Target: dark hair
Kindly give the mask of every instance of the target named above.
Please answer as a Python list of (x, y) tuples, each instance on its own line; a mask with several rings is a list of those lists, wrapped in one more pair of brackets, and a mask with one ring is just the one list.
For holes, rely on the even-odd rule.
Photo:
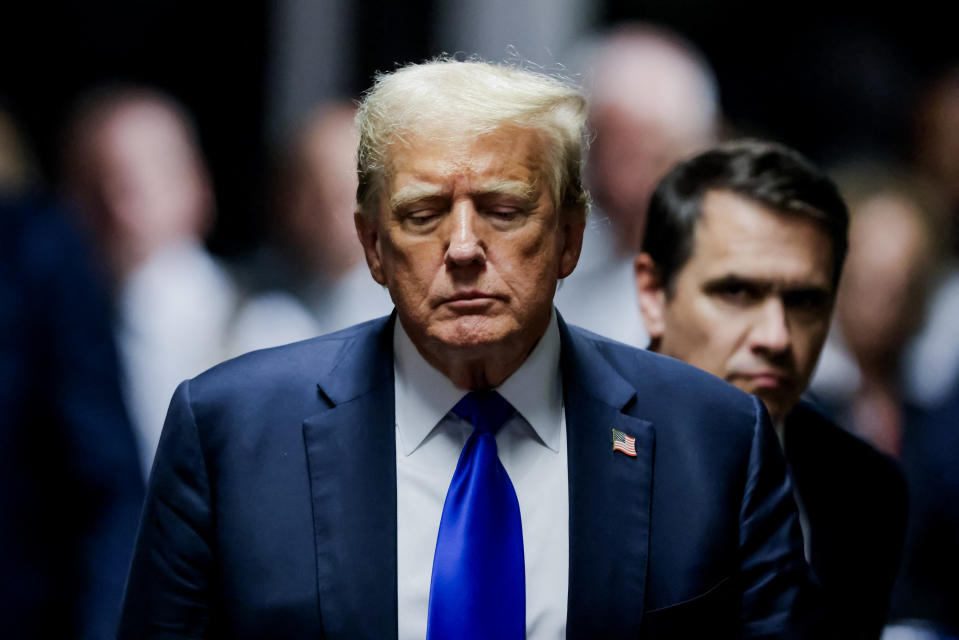
[(808, 218), (822, 227), (828, 234), (832, 243), (833, 269), (833, 285), (837, 285), (847, 248), (848, 210), (835, 184), (821, 171), (797, 151), (776, 143), (754, 140), (740, 140), (722, 144), (678, 164), (660, 181), (651, 197), (642, 248), (654, 261), (667, 294), (671, 293), (671, 288), (678, 273), (693, 254), (696, 224), (702, 214), (702, 204), (705, 194), (710, 191), (727, 191), (756, 202), (781, 214)]

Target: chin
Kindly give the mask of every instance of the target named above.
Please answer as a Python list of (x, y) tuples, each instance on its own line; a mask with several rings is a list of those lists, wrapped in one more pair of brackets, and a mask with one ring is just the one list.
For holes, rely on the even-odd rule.
[(767, 394), (758, 393), (757, 395), (763, 402), (774, 423), (783, 419), (794, 403), (788, 399), (778, 395), (774, 396), (770, 396)]
[(480, 315), (468, 316), (446, 320), (429, 333), (431, 337), (449, 348), (460, 350), (476, 350), (478, 355), (489, 350), (503, 347), (518, 339), (521, 334), (519, 328), (505, 318), (499, 318)]

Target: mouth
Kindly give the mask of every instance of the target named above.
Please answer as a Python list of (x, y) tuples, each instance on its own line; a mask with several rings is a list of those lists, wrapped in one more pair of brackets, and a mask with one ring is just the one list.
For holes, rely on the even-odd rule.
[(442, 300), (441, 304), (457, 310), (476, 310), (484, 308), (499, 300), (503, 299), (499, 296), (483, 292), (478, 290), (464, 290), (455, 293)]
[(781, 390), (791, 385), (791, 376), (783, 372), (771, 370), (761, 370), (752, 372), (734, 374), (733, 378), (745, 382), (746, 385), (755, 392), (762, 390)]

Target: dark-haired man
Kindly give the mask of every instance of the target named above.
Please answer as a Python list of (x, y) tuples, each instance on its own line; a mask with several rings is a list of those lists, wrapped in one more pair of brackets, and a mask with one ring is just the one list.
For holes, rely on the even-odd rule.
[(897, 571), (905, 520), (905, 487), (897, 466), (863, 442), (839, 429), (800, 401), (826, 336), (847, 243), (848, 211), (834, 184), (805, 158), (788, 148), (768, 143), (747, 141), (727, 143), (679, 164), (660, 182), (652, 197), (642, 252), (635, 262), (641, 310), (651, 338), (650, 349), (687, 361), (762, 399), (774, 421), (790, 467), (803, 521), (807, 555), (832, 607), (831, 622), (844, 638), (876, 638), (883, 622), (892, 583)]

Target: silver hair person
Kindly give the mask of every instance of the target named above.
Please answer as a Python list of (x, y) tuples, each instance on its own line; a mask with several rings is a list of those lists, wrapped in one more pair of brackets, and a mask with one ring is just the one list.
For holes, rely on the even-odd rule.
[(462, 61), (449, 58), (440, 58), (425, 63), (408, 65), (390, 73), (379, 74), (360, 104), (356, 122), (360, 137), (358, 156), (359, 186), (357, 192), (358, 211), (364, 215), (374, 217), (390, 171), (390, 151), (393, 146), (407, 144), (409, 136), (427, 134), (431, 140), (474, 138), (505, 129), (534, 130), (540, 133), (546, 143), (546, 165), (542, 168), (555, 204), (565, 215), (585, 216), (589, 198), (582, 182), (582, 158), (585, 145), (586, 100), (582, 93), (560, 78), (536, 71), (475, 60)]

